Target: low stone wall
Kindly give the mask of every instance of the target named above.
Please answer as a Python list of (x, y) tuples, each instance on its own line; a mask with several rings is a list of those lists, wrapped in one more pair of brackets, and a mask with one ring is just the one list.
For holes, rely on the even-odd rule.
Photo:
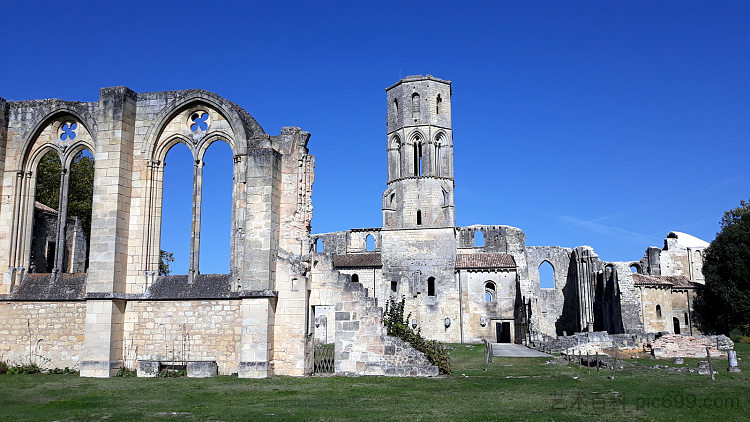
[(702, 336), (698, 337), (669, 334), (655, 339), (652, 344), (653, 356), (659, 358), (687, 357), (702, 358), (706, 358), (706, 348), (710, 348), (711, 357), (726, 359), (728, 355), (722, 349), (733, 349), (733, 343), (725, 336)]
[(216, 361), (220, 374), (230, 374), (238, 371), (240, 351), (241, 321), (240, 300), (197, 300), (193, 301), (133, 301), (127, 303), (124, 321), (123, 355), (125, 366), (135, 368), (138, 360), (174, 361)]
[(84, 339), (86, 307), (85, 302), (77, 301), (68, 302), (0, 302), (0, 359), (11, 364), (16, 363), (28, 364), (30, 360), (42, 367), (47, 369), (68, 367), (76, 369), (83, 349)]
[(376, 375), (399, 376), (437, 376), (439, 372), (438, 368), (432, 365), (423, 354), (401, 339), (387, 336), (385, 328), (382, 324), (382, 308), (377, 306), (377, 299), (367, 296), (367, 290), (359, 283), (346, 283), (340, 302), (336, 305), (335, 320), (336, 329), (335, 336), (335, 373), (339, 375)]

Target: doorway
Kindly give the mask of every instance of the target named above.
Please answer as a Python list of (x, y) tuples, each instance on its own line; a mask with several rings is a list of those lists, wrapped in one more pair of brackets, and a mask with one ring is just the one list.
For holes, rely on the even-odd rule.
[(496, 339), (498, 343), (511, 343), (511, 331), (510, 322), (496, 322)]

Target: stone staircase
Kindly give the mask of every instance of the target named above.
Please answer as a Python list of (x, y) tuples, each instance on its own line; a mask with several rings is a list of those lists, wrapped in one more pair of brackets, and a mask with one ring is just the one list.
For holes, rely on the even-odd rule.
[(400, 339), (386, 335), (386, 330), (382, 323), (383, 309), (379, 307), (377, 298), (369, 296), (368, 290), (358, 283), (348, 281), (344, 284), (341, 300), (335, 307), (335, 374), (343, 375), (427, 376), (437, 376), (439, 372), (438, 368), (430, 363), (424, 355)]

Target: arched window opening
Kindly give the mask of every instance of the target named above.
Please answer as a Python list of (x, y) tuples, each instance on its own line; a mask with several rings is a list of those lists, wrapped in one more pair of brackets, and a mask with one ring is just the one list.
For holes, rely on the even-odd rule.
[(554, 267), (549, 262), (545, 260), (540, 264), (539, 268), (540, 288), (555, 288), (554, 275)]
[(495, 284), (491, 281), (487, 281), (484, 286), (485, 288), (485, 301), (487, 302), (491, 302), (495, 301), (496, 295), (496, 288)]
[(688, 314), (686, 311), (684, 314), (684, 323), (687, 327), (689, 324), (689, 319)]
[(420, 110), (420, 97), (418, 93), (414, 93), (412, 96), (412, 117), (415, 119), (419, 118)]
[(413, 150), (414, 160), (414, 176), (423, 176), (423, 163), (422, 148), (422, 144), (418, 136), (414, 138)]
[(66, 235), (66, 244), (63, 269), (64, 272), (79, 273), (87, 271), (89, 259), (94, 180), (94, 156), (88, 149), (83, 149), (76, 154), (70, 164), (70, 174), (68, 187)]
[(449, 201), (449, 193), (445, 190), (442, 191), (443, 195), (443, 206), (449, 206), (450, 202)]
[(58, 229), (61, 176), (63, 167), (57, 152), (49, 151), (43, 155), (36, 168), (36, 181), (34, 202), (32, 238), (29, 272), (34, 273), (51, 273), (55, 267), (58, 242)]
[(439, 93), (436, 99), (436, 114), (440, 114), (441, 112), (442, 99), (440, 94)]
[(673, 326), (674, 334), (680, 334), (681, 332), (680, 327), (680, 323), (679, 318), (675, 317), (673, 317)]
[(351, 276), (351, 281), (357, 283), (359, 282), (359, 278), (358, 273), (357, 275), (356, 273)]
[(639, 273), (639, 269), (637, 265), (634, 264), (630, 266), (630, 269), (631, 273)]
[(435, 282), (435, 278), (433, 277), (429, 277), (427, 281), (427, 290), (428, 296), (436, 296)]
[(417, 213), (417, 225), (421, 225), (422, 223), (422, 217), (421, 210), (418, 210)]
[(391, 281), (390, 284), (390, 288), (392, 293), (396, 293), (398, 289), (398, 282), (396, 281)]
[(394, 99), (393, 102), (394, 113), (397, 115), (399, 111), (398, 99)]
[(694, 253), (694, 263), (697, 264), (701, 264), (702, 262), (702, 255), (700, 250), (696, 250)]
[(396, 194), (392, 192), (389, 198), (389, 207), (393, 207), (394, 206)]
[(183, 143), (176, 143), (168, 152), (164, 161), (164, 172), (163, 179), (162, 202), (161, 239), (160, 247), (161, 255), (170, 254), (174, 260), (165, 266), (160, 264), (160, 275), (179, 274), (188, 274), (189, 267), (192, 225), (193, 172), (195, 163), (192, 152)]
[(225, 142), (214, 142), (207, 150), (202, 161), (202, 192), (201, 199), (199, 268), (201, 273), (208, 274), (225, 274), (230, 272), (230, 256), (233, 174), (233, 154), (230, 146)]
[(321, 238), (317, 238), (315, 244), (315, 252), (322, 253), (324, 252), (324, 248), (322, 239)]
[(485, 241), (483, 232), (479, 230), (478, 230), (474, 232), (474, 247), (484, 247)]
[(660, 305), (656, 305), (656, 315), (658, 319), (661, 319), (662, 317), (662, 310)]
[(373, 235), (369, 234), (368, 234), (366, 238), (366, 250), (369, 251), (374, 251), (375, 249), (375, 240)]

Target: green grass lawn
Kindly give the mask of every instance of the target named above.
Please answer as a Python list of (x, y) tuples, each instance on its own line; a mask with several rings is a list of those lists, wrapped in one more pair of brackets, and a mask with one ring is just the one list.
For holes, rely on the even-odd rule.
[[(714, 366), (719, 372), (716, 381), (710, 382), (707, 376), (650, 369), (656, 363), (671, 365), (671, 360), (628, 360), (612, 381), (609, 372), (583, 369), (574, 364), (547, 364), (548, 358), (495, 358), (487, 372), (482, 371), (484, 352), (482, 346), (453, 345), (454, 375), (431, 379), (369, 377), (347, 378), (342, 377), (276, 378), (259, 380), (240, 379), (226, 376), (210, 379), (164, 378), (140, 378), (87, 379), (72, 375), (0, 375), (0, 420), (18, 421), (131, 420), (285, 420), (325, 421), (354, 419), (406, 421), (521, 420), (555, 421), (602, 420), (708, 420), (720, 421), (749, 420), (750, 344), (736, 344), (742, 373), (733, 374), (726, 372), (726, 360), (714, 362)], [(685, 366), (696, 367), (697, 359), (686, 359)]]

